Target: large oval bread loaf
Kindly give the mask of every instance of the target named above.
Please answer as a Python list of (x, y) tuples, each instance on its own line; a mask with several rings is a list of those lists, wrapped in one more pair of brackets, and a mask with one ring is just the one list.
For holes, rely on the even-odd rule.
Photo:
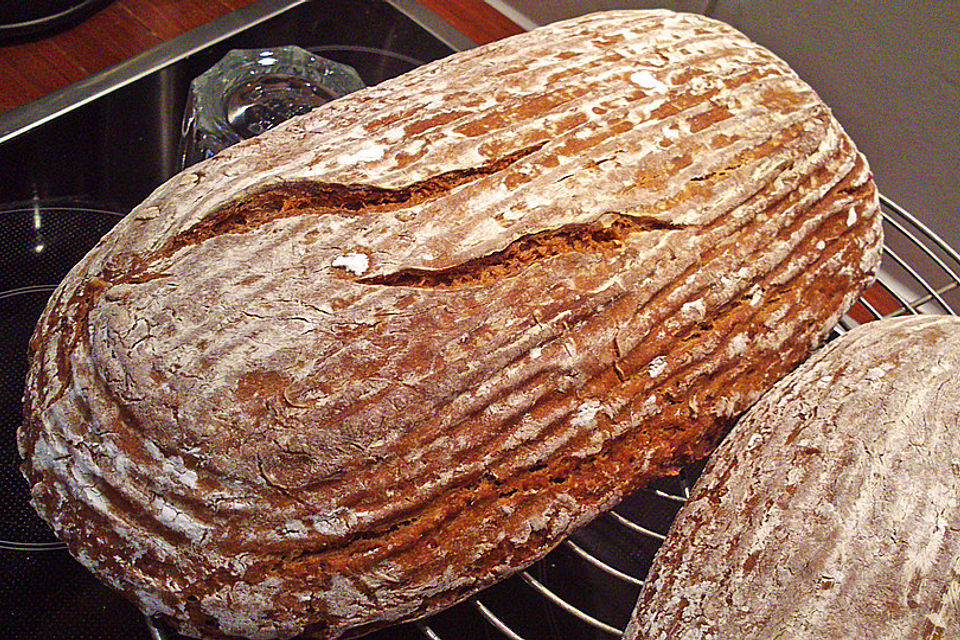
[(870, 638), (881, 640), (924, 640), (960, 638), (960, 319), (952, 316), (919, 316), (864, 324), (822, 349), (760, 400), (735, 427), (713, 456), (655, 559), (625, 638), (650, 640), (751, 638), (759, 640), (785, 639)]
[(34, 336), (20, 445), (35, 504), (80, 561), (151, 614), (165, 617), (184, 633), (212, 637), (336, 637), (422, 616), (458, 601), (527, 565), (633, 489), (706, 454), (739, 413), (810, 353), (873, 277), (882, 243), (876, 191), (865, 162), (819, 98), (781, 61), (720, 22), (662, 11), (622, 11), (563, 22), (449, 58), (321, 107), (175, 176), (136, 208), (73, 270), (53, 295)]

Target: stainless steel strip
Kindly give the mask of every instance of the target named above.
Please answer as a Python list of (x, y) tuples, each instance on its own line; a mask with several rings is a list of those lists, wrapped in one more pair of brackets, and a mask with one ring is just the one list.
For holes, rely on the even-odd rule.
[(854, 325), (855, 321), (847, 315), (843, 315), (833, 329), (833, 331), (839, 335), (842, 335), (850, 330)]
[(934, 299), (941, 306), (943, 310), (951, 314), (955, 313), (946, 302), (939, 294), (909, 263), (890, 248), (885, 248), (885, 253), (918, 284), (927, 292), (927, 295), (923, 296), (914, 300), (907, 305), (909, 309), (915, 313), (921, 305)]
[(260, 0), (160, 44), (130, 59), (5, 113), (0, 116), (0, 144), (114, 90), (144, 77), (160, 69), (253, 26), (270, 19), (308, 0)]
[(386, 0), (389, 4), (418, 24), (448, 46), (457, 51), (461, 51), (475, 47), (475, 43), (427, 8), (415, 0)]
[[(897, 317), (907, 313), (914, 315), (920, 314), (916, 309), (912, 307), (910, 302), (901, 295), (894, 286), (885, 281), (882, 277), (878, 277), (878, 282), (885, 288), (883, 289), (894, 298), (901, 308), (888, 314), (884, 317)], [(900, 284), (894, 279), (892, 279), (895, 284)]]
[(861, 297), (860, 300), (861, 304), (866, 308), (868, 312), (874, 316), (874, 319), (878, 319), (882, 318), (882, 314), (867, 300)]

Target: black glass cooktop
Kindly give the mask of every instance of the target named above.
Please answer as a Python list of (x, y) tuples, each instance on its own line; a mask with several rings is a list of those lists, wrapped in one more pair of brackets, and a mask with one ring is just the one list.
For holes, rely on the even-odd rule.
[[(30, 506), (27, 486), (20, 474), (14, 433), (19, 425), (28, 339), (50, 293), (67, 272), (124, 214), (180, 168), (178, 152), (182, 114), (190, 80), (216, 63), (230, 49), (261, 48), (295, 44), (354, 67), (368, 86), (452, 52), (451, 48), (391, 4), (370, 0), (326, 0), (300, 3), (270, 19), (167, 65), (151, 70), (142, 77), (0, 143), (0, 327), (0, 508), (0, 633), (4, 638), (48, 640), (128, 640), (176, 638), (175, 634), (151, 622), (101, 584), (71, 558)], [(396, 630), (391, 637), (411, 637), (407, 631)]]

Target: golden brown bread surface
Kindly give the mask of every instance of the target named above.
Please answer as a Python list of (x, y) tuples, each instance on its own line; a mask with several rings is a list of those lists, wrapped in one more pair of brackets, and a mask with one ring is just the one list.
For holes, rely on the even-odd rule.
[(928, 640), (960, 637), (960, 380), (960, 318), (952, 316), (919, 316), (868, 323), (832, 342), (778, 384), (747, 412), (712, 456), (691, 497), (678, 516), (656, 558), (625, 637), (630, 640), (755, 638), (759, 640), (846, 638)]
[(337, 637), (424, 615), (462, 599), (539, 558), (571, 531), (645, 482), (706, 454), (735, 417), (808, 354), (872, 278), (882, 243), (876, 193), (866, 164), (817, 96), (778, 59), (719, 22), (662, 11), (597, 13), (457, 55), (324, 106), (174, 177), (135, 209), (72, 271), (52, 297), (34, 336), (20, 445), (35, 504), (79, 560), (150, 613), (166, 617), (185, 633), (215, 637)]

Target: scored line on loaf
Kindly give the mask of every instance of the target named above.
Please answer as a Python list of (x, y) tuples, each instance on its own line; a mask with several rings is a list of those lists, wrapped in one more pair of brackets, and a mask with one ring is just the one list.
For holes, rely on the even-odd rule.
[(538, 143), (505, 156), (485, 165), (468, 169), (453, 170), (401, 188), (389, 189), (370, 185), (352, 184), (346, 185), (302, 180), (262, 189), (260, 193), (250, 195), (205, 217), (202, 221), (175, 236), (158, 252), (158, 256), (170, 255), (183, 248), (200, 243), (212, 237), (224, 234), (249, 232), (278, 218), (305, 214), (357, 212), (373, 210), (384, 211), (417, 204), (440, 197), (454, 188), (499, 172), (541, 148), (544, 143)]

